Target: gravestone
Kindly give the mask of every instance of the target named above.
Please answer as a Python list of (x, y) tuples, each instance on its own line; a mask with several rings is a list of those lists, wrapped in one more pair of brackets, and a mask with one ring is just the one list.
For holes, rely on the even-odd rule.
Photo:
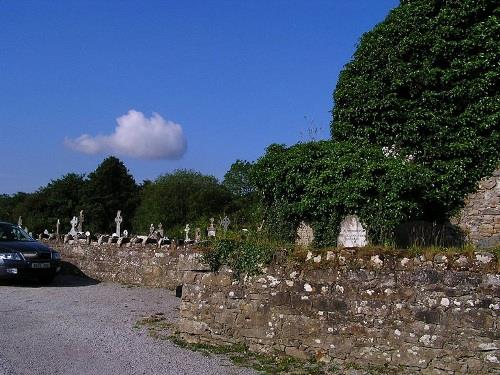
[(71, 229), (68, 234), (72, 236), (74, 238), (72, 239), (77, 239), (77, 234), (76, 227), (78, 223), (78, 219), (75, 215), (70, 222), (71, 225)]
[(115, 217), (116, 229), (115, 234), (119, 237), (121, 232), (120, 227), (123, 220), (122, 216), (121, 215), (121, 210), (118, 210), (117, 212), (117, 216)]
[(189, 224), (186, 224), (186, 226), (184, 230), (185, 234), (185, 242), (190, 241), (189, 234), (190, 228)]
[(161, 239), (162, 238), (164, 237), (164, 230), (162, 226), (162, 223), (159, 223), (157, 231)]
[(128, 230), (125, 229), (123, 232), (123, 236), (124, 238), (128, 238)]
[(151, 224), (150, 226), (149, 233), (148, 237), (151, 238), (154, 236), (155, 230), (154, 224)]
[(338, 236), (337, 243), (338, 247), (344, 247), (348, 248), (357, 247), (363, 247), (368, 244), (367, 239), (367, 235), (366, 231), (363, 227), (359, 219), (356, 215), (348, 215), (343, 220), (340, 225), (340, 232)]
[(257, 228), (257, 232), (261, 232), (263, 228), (265, 221), (266, 220), (262, 220), (262, 221), (258, 227)]
[(227, 232), (227, 230), (231, 222), (229, 218), (226, 215), (221, 221), (220, 223), (224, 230), (224, 232)]
[(310, 225), (303, 221), (302, 221), (298, 227), (297, 230), (297, 235), (296, 242), (295, 240), (296, 245), (303, 246), (307, 247), (311, 245), (314, 239), (314, 233), (313, 229)]
[(81, 210), (79, 214), (78, 227), (77, 231), (82, 234), (83, 230), (84, 215), (83, 212), (85, 211)]
[(195, 231), (195, 242), (197, 243), (201, 241), (201, 230), (200, 228), (196, 228)]
[(21, 228), (22, 228), (22, 216), (19, 216), (18, 221), (18, 227)]
[(210, 224), (208, 228), (207, 229), (207, 233), (208, 237), (216, 237), (216, 229), (214, 223), (214, 218), (210, 218)]
[(57, 219), (56, 228), (56, 236), (59, 237), (60, 231), (60, 221), (61, 220)]

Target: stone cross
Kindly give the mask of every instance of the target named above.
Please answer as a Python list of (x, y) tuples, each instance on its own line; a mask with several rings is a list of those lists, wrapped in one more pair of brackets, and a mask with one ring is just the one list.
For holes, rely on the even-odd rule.
[(120, 230), (120, 226), (123, 220), (122, 216), (121, 215), (121, 210), (118, 210), (117, 212), (117, 216), (115, 217), (116, 229), (115, 234), (119, 237), (121, 232)]
[(22, 228), (22, 218), (23, 217), (19, 216), (18, 221), (18, 227)]
[(69, 233), (75, 240), (77, 236), (76, 226), (78, 223), (78, 219), (75, 215), (70, 222), (71, 226), (71, 229)]
[(81, 233), (83, 232), (83, 227), (84, 217), (83, 210), (81, 210), (79, 214), (78, 227), (77, 231)]
[(189, 234), (190, 228), (189, 224), (187, 224), (184, 230), (185, 234), (185, 241), (190, 241)]
[(61, 220), (57, 219), (56, 228), (56, 235), (59, 236), (60, 228), (60, 221)]
[(257, 231), (257, 232), (261, 232), (263, 228), (265, 221), (266, 220), (262, 220), (261, 224), (258, 226)]
[(229, 226), (231, 221), (230, 220), (226, 215), (222, 221), (221, 222), (222, 227), (223, 225), (224, 232), (227, 232), (227, 230)]

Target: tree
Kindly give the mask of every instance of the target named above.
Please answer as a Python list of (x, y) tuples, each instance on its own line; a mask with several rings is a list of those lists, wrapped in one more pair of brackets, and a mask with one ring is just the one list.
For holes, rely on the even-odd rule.
[(500, 32), (499, 3), (493, 0), (407, 0), (391, 12), (384, 21), (362, 37), (353, 59), (341, 72), (334, 95), (333, 121), (331, 125), (332, 137), (335, 142), (347, 141), (362, 144), (373, 144), (426, 170), (430, 178), (429, 184), (422, 192), (423, 216), (430, 220), (443, 220), (455, 212), (461, 205), (466, 194), (475, 190), (478, 181), (492, 172), (500, 164), (500, 93), (498, 89), (500, 72), (500, 46), (498, 36)]
[(56, 180), (52, 180), (47, 186), (40, 189), (38, 193), (43, 194), (44, 208), (39, 213), (44, 219), (46, 228), (55, 228), (57, 219), (61, 219), (62, 228), (69, 226), (68, 221), (83, 208), (82, 203), (85, 179), (83, 174), (69, 173)]
[(224, 212), (231, 202), (231, 193), (217, 181), (216, 177), (202, 175), (201, 173), (189, 170), (178, 170), (174, 172), (159, 177), (153, 182), (144, 185), (141, 202), (134, 220), (134, 226), (145, 231), (151, 223), (157, 224), (161, 222), (165, 229), (171, 230), (187, 224), (207, 219), (211, 216), (217, 216)]
[(262, 209), (253, 179), (254, 164), (247, 161), (238, 160), (232, 164), (229, 170), (224, 176), (223, 185), (230, 191), (233, 196), (233, 200), (230, 209), (232, 213), (232, 221), (235, 225), (248, 227), (255, 226), (262, 218)]
[[(30, 194), (19, 192), (17, 194), (11, 195), (4, 194), (0, 195), (0, 220), (14, 223), (18, 223), (17, 222), (19, 214), (16, 218), (16, 214), (20, 212), (19, 207), (27, 198)], [(24, 214), (22, 212), (21, 216)]]
[(224, 176), (223, 184), (234, 196), (241, 197), (247, 196), (255, 191), (255, 187), (251, 179), (251, 176), (253, 164), (247, 161), (238, 160), (232, 164), (228, 172)]
[(82, 207), (85, 212), (85, 216), (86, 228), (89, 228), (91, 232), (106, 233), (112, 233), (115, 229), (115, 224), (114, 219), (118, 210), (122, 210), (123, 222), (121, 227), (130, 231), (133, 216), (137, 207), (139, 200), (138, 194), (139, 190), (132, 175), (128, 171), (124, 163), (115, 157), (108, 157), (98, 166), (94, 172), (90, 173), (84, 187)]

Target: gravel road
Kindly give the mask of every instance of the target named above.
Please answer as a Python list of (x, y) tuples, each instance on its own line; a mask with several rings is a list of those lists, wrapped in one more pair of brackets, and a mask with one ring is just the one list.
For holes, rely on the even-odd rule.
[(177, 319), (179, 300), (172, 291), (138, 287), (130, 288), (121, 285), (106, 283), (96, 283), (91, 280), (69, 275), (59, 275), (52, 285), (43, 287), (30, 283), (0, 285), (0, 375), (19, 375), (24, 374), (50, 375), (69, 374), (100, 375), (115, 374), (119, 375), (138, 374), (256, 374), (251, 370), (232, 366), (228, 360), (221, 357), (207, 356), (178, 347), (168, 341), (161, 341), (150, 337), (144, 329), (133, 328), (134, 323), (142, 317), (163, 312), (167, 320), (173, 322)]

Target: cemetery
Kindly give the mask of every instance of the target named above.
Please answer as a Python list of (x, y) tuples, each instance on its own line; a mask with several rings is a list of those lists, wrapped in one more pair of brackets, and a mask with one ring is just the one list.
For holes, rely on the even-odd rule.
[(123, 162), (115, 156), (108, 157), (88, 176), (69, 173), (34, 192), (0, 196), (0, 218), (15, 221), (34, 237), (60, 252), (67, 268), (100, 281), (172, 289), (181, 298), (179, 320), (174, 328), (186, 343), (220, 345), (244, 345), (254, 352), (310, 360), (332, 365), (370, 366), (393, 373), (470, 374), (500, 373), (500, 134), (498, 124), (498, 7), (489, 1), (473, 6), (449, 2), (402, 1), (383, 22), (362, 36), (352, 60), (344, 66), (334, 90), (330, 138), (292, 144), (271, 144), (255, 162), (236, 160), (221, 180), (192, 170), (179, 169), (138, 184)]
[[(149, 234), (131, 234), (120, 227), (124, 217), (120, 209), (115, 213), (115, 232), (97, 237), (85, 230), (84, 211), (68, 222), (70, 229), (67, 234), (61, 233), (59, 219), (55, 233), (46, 232), (38, 237), (63, 254), (63, 259), (93, 278), (126, 284), (176, 289), (181, 296), (180, 319), (176, 328), (186, 342), (228, 345), (245, 343), (252, 351), (269, 354), (278, 353), (304, 359), (312, 358), (325, 363), (357, 363), (411, 372), (488, 373), (500, 369), (499, 357), (498, 316), (500, 309), (500, 285), (498, 252), (485, 244), (497, 246), (499, 214), (500, 177), (497, 171), (493, 176), (482, 181), (477, 192), (470, 195), (455, 222), (471, 233), (469, 240), (476, 250), (452, 251), (442, 248), (433, 252), (387, 249), (370, 246), (366, 228), (356, 215), (345, 216), (338, 234), (337, 248), (316, 249), (312, 246), (315, 232), (304, 220), (297, 226), (295, 250), (278, 250), (254, 271), (247, 269), (245, 274), (236, 271), (237, 263), (227, 262), (232, 254), (222, 252), (228, 259), (217, 259), (217, 270), (206, 250), (236, 238), (227, 215), (217, 223), (211, 218), (204, 229), (196, 228), (193, 236), (190, 224), (184, 225), (184, 236), (169, 238), (161, 223), (150, 225)], [(243, 239), (259, 235), (258, 228), (254, 231), (244, 231), (238, 238)]]

